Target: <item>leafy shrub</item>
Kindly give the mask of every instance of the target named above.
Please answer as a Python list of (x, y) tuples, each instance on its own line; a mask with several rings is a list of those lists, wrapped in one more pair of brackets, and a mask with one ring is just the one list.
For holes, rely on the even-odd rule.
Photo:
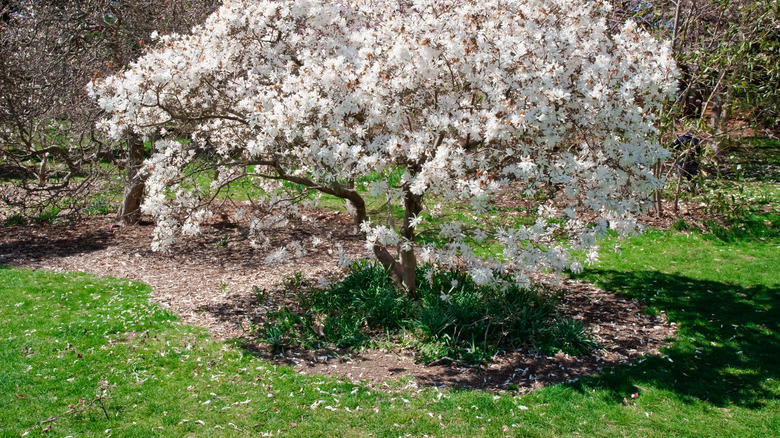
[(477, 286), (466, 272), (437, 270), (424, 266), (417, 270), (420, 299), (413, 301), (395, 287), (389, 276), (379, 264), (360, 262), (353, 265), (344, 280), (325, 288), (314, 288), (299, 273), (284, 281), (285, 295), (294, 297), (296, 312), (286, 308), (268, 314), (268, 324), (259, 331), (259, 339), (278, 351), (292, 344), (312, 348), (326, 347), (359, 348), (367, 345), (382, 334), (406, 332), (413, 338), (409, 344), (417, 353), (420, 360), (427, 362), (445, 358), (482, 363), (503, 349), (534, 345), (541, 339), (543, 348), (557, 348), (571, 354), (582, 354), (595, 345), (580, 322), (555, 317), (556, 300), (549, 292), (531, 289), (522, 289), (516, 286)]
[(25, 222), (25, 217), (20, 214), (14, 214), (4, 219), (3, 223), (3, 227), (12, 227), (24, 224)]
[(566, 317), (555, 318), (553, 323), (542, 331), (542, 346), (541, 350), (548, 354), (554, 354), (560, 351), (566, 354), (577, 356), (585, 354), (598, 347), (598, 344), (592, 339), (590, 331), (586, 329), (581, 321)]
[(57, 218), (60, 212), (60, 209), (56, 207), (52, 207), (45, 210), (42, 210), (39, 214), (32, 217), (31, 220), (32, 223), (38, 225), (52, 224)]

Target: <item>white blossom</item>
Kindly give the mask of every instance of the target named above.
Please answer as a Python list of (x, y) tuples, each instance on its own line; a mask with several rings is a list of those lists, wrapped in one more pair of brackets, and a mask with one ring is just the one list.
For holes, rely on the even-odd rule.
[[(342, 191), (352, 183), (368, 180), (368, 192), (396, 206), (406, 196), (435, 201), (427, 213), (436, 218), (446, 203), (469, 204), (476, 215), (485, 213), (499, 190), (513, 180), (521, 185), (518, 195), (532, 196), (546, 187), (560, 187), (566, 206), (541, 205), (537, 223), (492, 230), (482, 221), (475, 231), (456, 221), (443, 223), (439, 235), (444, 243), (420, 247), (420, 260), (446, 266), (467, 268), (478, 284), (495, 280), (498, 273), (510, 272), (521, 286), (538, 270), (580, 269), (581, 261), (571, 259), (570, 250), (584, 250), (586, 264), (597, 260), (596, 240), (610, 229), (627, 232), (638, 229), (633, 215), (647, 206), (650, 193), (661, 185), (650, 170), (657, 160), (669, 154), (657, 143), (656, 117), (664, 101), (675, 92), (677, 71), (667, 42), (656, 40), (630, 20), (613, 36), (607, 24), (609, 3), (599, 0), (498, 0), (443, 2), (439, 0), (391, 1), (356, 0), (347, 4), (339, 0), (229, 0), (190, 35), (158, 36), (155, 47), (121, 73), (92, 82), (90, 90), (108, 116), (98, 126), (117, 139), (130, 131), (146, 136), (168, 132), (145, 165), (148, 193), (142, 209), (156, 219), (153, 249), (170, 247), (177, 235), (199, 233), (199, 224), (207, 219), (205, 203), (220, 189), (246, 172), (254, 175), (264, 213), (236, 211), (236, 220), (248, 219), (250, 245), (263, 249), (272, 245), (263, 230), (291, 225), (287, 218), (297, 210), (280, 179), (309, 181), (308, 187)], [(391, 224), (376, 225), (367, 220), (360, 225), (369, 249), (394, 246), (406, 252), (415, 250), (415, 241)], [(219, 176), (202, 188), (186, 178), (204, 150), (220, 168)], [(301, 244), (276, 249), (266, 259), (271, 264), (306, 253)], [(477, 257), (469, 242), (490, 240), (503, 247), (490, 258)], [(178, 126), (192, 132), (192, 142), (177, 142), (172, 136)], [(408, 225), (419, 229), (428, 215), (414, 210)], [(599, 217), (593, 228), (579, 221), (587, 212)], [(563, 245), (555, 239), (563, 230), (571, 239)], [(339, 264), (348, 265), (351, 261), (338, 249)], [(351, 212), (359, 216), (359, 205), (348, 202)]]
[(342, 244), (337, 244), (336, 247), (337, 262), (338, 266), (344, 268), (349, 267), (352, 263), (352, 261), (343, 248)]
[(277, 249), (270, 254), (265, 258), (265, 265), (274, 265), (279, 264), (285, 262), (289, 259), (290, 255), (286, 247), (282, 247)]

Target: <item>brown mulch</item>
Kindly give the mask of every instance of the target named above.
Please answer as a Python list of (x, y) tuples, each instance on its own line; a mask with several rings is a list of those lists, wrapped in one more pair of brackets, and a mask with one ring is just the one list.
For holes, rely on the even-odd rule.
[(357, 381), (368, 380), (378, 384), (389, 378), (412, 376), (416, 384), (475, 388), (492, 391), (506, 389), (511, 385), (517, 385), (519, 392), (528, 392), (547, 385), (573, 380), (600, 371), (605, 367), (633, 362), (647, 354), (656, 354), (675, 333), (675, 323), (669, 323), (664, 316), (651, 316), (642, 313), (644, 306), (635, 301), (620, 297), (589, 284), (566, 280), (561, 286), (566, 290), (560, 311), (584, 322), (594, 332), (594, 337), (604, 348), (592, 355), (573, 357), (560, 353), (550, 358), (532, 351), (512, 351), (496, 356), (487, 365), (478, 367), (456, 361), (441, 360), (428, 365), (415, 362), (414, 352), (408, 351), (384, 351), (372, 350), (346, 356), (313, 352), (292, 352), (278, 359), (302, 372), (343, 376)]
[[(336, 266), (337, 254), (331, 243), (338, 241), (352, 258), (364, 256), (365, 249), (348, 216), (344, 213), (312, 212), (308, 221), (294, 223), (273, 235), (271, 250), (253, 249), (247, 243), (244, 229), (217, 223), (206, 226), (202, 237), (179, 241), (169, 253), (155, 253), (150, 250), (152, 224), (148, 221), (132, 227), (115, 227), (112, 218), (98, 217), (61, 225), (0, 227), (0, 264), (56, 271), (78, 271), (143, 281), (153, 287), (152, 299), (179, 315), (183, 322), (204, 327), (217, 339), (242, 338), (249, 349), (269, 360), (291, 365), (303, 373), (336, 375), (381, 386), (391, 379), (406, 377), (421, 385), (454, 386), (498, 390), (514, 385), (525, 391), (595, 373), (608, 366), (634, 361), (642, 355), (656, 353), (675, 332), (675, 326), (663, 317), (644, 314), (642, 304), (583, 283), (566, 280), (560, 286), (565, 290), (561, 312), (582, 320), (593, 332), (596, 339), (604, 348), (589, 356), (571, 357), (561, 354), (549, 358), (531, 351), (513, 351), (497, 356), (486, 366), (476, 367), (464, 363), (442, 361), (428, 365), (415, 362), (414, 352), (371, 350), (347, 354), (331, 351), (291, 351), (276, 357), (250, 337), (249, 326), (262, 322), (268, 309), (258, 303), (256, 288), (267, 291), (264, 303), (284, 304), (278, 288), (284, 279), (299, 271), (312, 281), (342, 274)], [(295, 241), (303, 241), (318, 236), (325, 242), (302, 257), (280, 265), (267, 266), (264, 259), (274, 248)]]

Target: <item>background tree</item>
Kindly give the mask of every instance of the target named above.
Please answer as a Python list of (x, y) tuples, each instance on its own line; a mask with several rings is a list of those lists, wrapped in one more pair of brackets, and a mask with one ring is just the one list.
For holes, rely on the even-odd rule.
[(775, 0), (704, 0), (648, 1), (613, 1), (613, 23), (631, 18), (661, 38), (672, 40), (674, 56), (683, 73), (683, 79), (674, 110), (674, 118), (684, 118), (702, 130), (712, 129), (713, 137), (727, 132), (729, 116), (735, 115), (754, 128), (776, 128), (780, 114), (779, 98), (780, 80), (778, 67), (780, 63), (780, 5)]
[[(690, 132), (703, 141), (707, 152), (704, 157), (695, 155), (700, 146), (677, 148), (672, 161), (657, 166), (657, 177), (667, 176), (672, 187), (676, 182), (674, 210), (676, 214), (682, 178), (675, 174), (676, 163), (706, 159), (720, 170), (722, 151), (749, 127), (756, 136), (762, 130), (770, 135), (778, 128), (780, 76), (780, 9), (776, 0), (613, 0), (610, 24), (616, 30), (624, 20), (634, 20), (642, 27), (662, 39), (672, 41), (673, 55), (682, 72), (682, 80), (676, 97), (665, 110), (661, 127), (663, 143), (672, 145), (681, 133)], [(656, 213), (662, 213), (662, 198), (660, 190), (656, 195)]]
[(65, 198), (73, 205), (94, 189), (98, 174), (111, 168), (98, 165), (98, 161), (113, 162), (126, 170), (126, 190), (119, 217), (132, 223), (138, 219), (143, 183), (137, 172), (143, 159), (143, 143), (136, 137), (123, 138), (120, 142), (105, 143), (93, 129), (102, 112), (86, 94), (86, 85), (92, 78), (118, 71), (138, 57), (155, 29), (165, 32), (186, 32), (215, 9), (217, 0), (197, 0), (162, 2), (139, 0), (112, 1), (92, 0), (66, 2), (41, 0), (3, 0), (0, 27), (0, 135), (3, 173), (18, 182), (15, 187), (4, 185), (1, 198), (6, 205), (23, 210), (37, 210), (49, 204), (61, 203)]
[[(229, 1), (189, 36), (166, 36), (155, 42), (155, 48), (124, 72), (94, 83), (95, 93), (109, 117), (101, 126), (116, 139), (131, 131), (140, 136), (167, 135), (147, 164), (149, 195), (143, 207), (157, 219), (156, 247), (170, 245), (176, 233), (197, 233), (215, 191), (240, 178), (255, 177), (270, 206), (286, 182), (346, 199), (371, 251), (410, 295), (415, 296), (416, 228), (424, 218), (425, 198), (471, 203), (476, 215), (483, 213), (493, 194), (512, 179), (520, 182), (527, 197), (542, 187), (556, 187), (569, 209), (547, 204), (535, 224), (492, 230), (466, 230), (457, 221), (441, 228), (439, 245), (424, 245), (418, 252), (423, 261), (468, 269), (477, 283), (488, 283), (509, 274), (524, 285), (538, 269), (580, 269), (569, 250), (586, 248), (595, 259), (595, 238), (610, 229), (633, 229), (632, 213), (646, 206), (647, 196), (658, 184), (649, 167), (666, 151), (656, 143), (655, 115), (675, 85), (676, 70), (668, 46), (629, 23), (613, 36), (608, 30), (604, 5), (598, 2), (540, 1), (434, 2), (355, 2), (351, 7), (340, 2), (299, 0), (295, 1)], [(370, 177), (372, 192), (392, 193), (391, 200), (405, 211), (399, 228), (373, 224), (355, 182)], [(490, 238), (502, 247), (492, 258), (477, 257), (472, 245)], [(206, 187), (191, 175), (210, 165), (218, 167), (218, 178)], [(193, 129), (193, 143), (175, 141), (168, 132), (173, 128)], [(254, 243), (262, 243), (262, 217), (253, 220)], [(587, 210), (602, 219), (591, 227), (579, 218)], [(398, 185), (385, 176), (398, 170), (403, 173)], [(210, 161), (200, 159), (205, 150), (214, 156)]]

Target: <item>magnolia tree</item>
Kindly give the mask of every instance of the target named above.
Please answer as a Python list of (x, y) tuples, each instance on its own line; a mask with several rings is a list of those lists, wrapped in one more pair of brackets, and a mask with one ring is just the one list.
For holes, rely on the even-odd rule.
[[(268, 204), (281, 199), (277, 189), (291, 184), (344, 198), (372, 253), (411, 296), (416, 294), (415, 271), (419, 260), (440, 266), (466, 268), (478, 284), (511, 278), (525, 286), (538, 270), (581, 269), (581, 262), (596, 258), (596, 239), (610, 229), (629, 231), (637, 226), (631, 215), (647, 206), (650, 193), (660, 186), (650, 167), (667, 152), (656, 142), (655, 113), (676, 89), (676, 70), (668, 47), (628, 22), (613, 36), (606, 26), (607, 2), (558, 0), (415, 1), (231, 0), (188, 36), (159, 36), (155, 47), (123, 73), (92, 84), (92, 91), (110, 116), (101, 126), (116, 138), (130, 131), (145, 136), (163, 136), (154, 155), (146, 163), (148, 195), (143, 208), (156, 218), (155, 248), (170, 246), (176, 235), (199, 233), (199, 223), (210, 216), (206, 202), (215, 191), (238, 178), (253, 177)], [(493, 229), (474, 229), (452, 221), (441, 227), (437, 244), (419, 245), (415, 239), (427, 198), (471, 204), (476, 215), (483, 213), (500, 187), (515, 181), (530, 196), (541, 187), (554, 187), (565, 201), (541, 206), (535, 224)], [(370, 195), (383, 194), (405, 211), (400, 227), (374, 223), (354, 182), (371, 175)], [(207, 163), (217, 168), (210, 186), (181, 183), (186, 175)], [(272, 223), (267, 216), (251, 220), (252, 244), (264, 244), (262, 225)], [(493, 241), (500, 250), (489, 259), (475, 256), (474, 243)], [(195, 133), (192, 142), (177, 141), (171, 133), (183, 126)], [(386, 177), (393, 173), (403, 172), (399, 183)], [(582, 261), (571, 256), (572, 252), (585, 255)]]

